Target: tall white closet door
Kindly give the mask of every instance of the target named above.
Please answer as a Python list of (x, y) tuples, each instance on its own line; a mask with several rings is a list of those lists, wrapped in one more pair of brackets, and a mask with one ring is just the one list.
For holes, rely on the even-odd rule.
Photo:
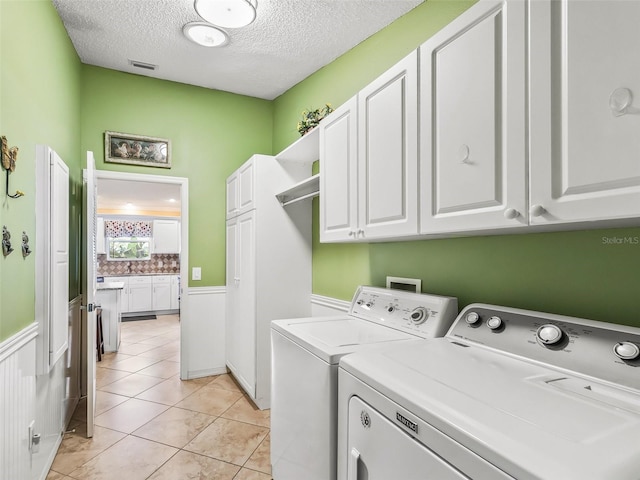
[(640, 2), (619, 0), (599, 1), (538, 0), (530, 3), (531, 147), (530, 161), (531, 191), (531, 222), (537, 224), (640, 216), (640, 77), (637, 57), (640, 47), (637, 22), (640, 17)]
[[(228, 247), (228, 264), (233, 262), (235, 266), (229, 269), (227, 285), (232, 285), (227, 294), (231, 293), (226, 303), (231, 310), (227, 312), (227, 316), (230, 320), (227, 325), (228, 331), (228, 344), (227, 361), (236, 378), (240, 382), (250, 395), (255, 397), (256, 379), (256, 273), (255, 244), (256, 238), (255, 225), (255, 210), (241, 215), (228, 223), (227, 235)], [(236, 227), (230, 227), (234, 222)], [(231, 273), (234, 277), (229, 278)]]
[(525, 128), (525, 7), (522, 1), (485, 1), (476, 4), (420, 47), (421, 138), (421, 234), (455, 232), (527, 225), (525, 161), (526, 157)]
[(357, 235), (366, 239), (418, 233), (417, 193), (418, 183), (418, 166), (417, 147), (418, 143), (417, 120), (418, 85), (417, 74), (417, 51), (408, 56), (358, 93), (358, 147), (359, 167), (358, 176), (359, 216), (360, 230)]
[(51, 296), (49, 300), (51, 305), (51, 322), (49, 342), (50, 359), (49, 364), (52, 367), (68, 348), (68, 334), (69, 296), (68, 292), (69, 278), (69, 169), (56, 152), (51, 151), (51, 204)]

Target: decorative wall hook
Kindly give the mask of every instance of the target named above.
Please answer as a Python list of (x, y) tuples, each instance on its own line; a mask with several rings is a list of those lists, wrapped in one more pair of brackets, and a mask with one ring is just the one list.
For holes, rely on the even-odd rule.
[(3, 254), (5, 257), (9, 255), (13, 250), (10, 239), (11, 235), (6, 226), (3, 226), (2, 233), (2, 246)]
[(15, 194), (9, 194), (9, 174), (15, 171), (19, 148), (15, 146), (9, 148), (7, 138), (3, 136), (0, 137), (1, 147), (0, 151), (2, 163), (2, 165), (6, 172), (6, 195), (11, 198), (19, 198), (25, 194), (18, 189)]
[(32, 253), (32, 252), (29, 245), (29, 238), (25, 231), (23, 231), (22, 234), (22, 254), (24, 258), (25, 258)]

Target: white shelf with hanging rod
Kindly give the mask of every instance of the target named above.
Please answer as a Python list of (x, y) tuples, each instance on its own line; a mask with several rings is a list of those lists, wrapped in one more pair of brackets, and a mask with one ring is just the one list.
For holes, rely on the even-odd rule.
[(316, 174), (300, 182), (288, 189), (276, 195), (282, 206), (284, 206), (319, 195), (319, 174)]

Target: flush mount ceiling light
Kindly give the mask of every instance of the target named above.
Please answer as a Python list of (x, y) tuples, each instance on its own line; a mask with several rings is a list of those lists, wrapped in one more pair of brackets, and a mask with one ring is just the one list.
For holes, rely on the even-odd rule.
[(227, 28), (237, 28), (246, 26), (253, 22), (256, 16), (257, 0), (195, 0), (194, 6), (196, 11), (204, 20), (215, 25)]
[(186, 37), (192, 41), (202, 46), (209, 47), (216, 47), (225, 45), (228, 41), (228, 38), (225, 32), (211, 25), (197, 22), (195, 22), (186, 24), (183, 28), (183, 32)]

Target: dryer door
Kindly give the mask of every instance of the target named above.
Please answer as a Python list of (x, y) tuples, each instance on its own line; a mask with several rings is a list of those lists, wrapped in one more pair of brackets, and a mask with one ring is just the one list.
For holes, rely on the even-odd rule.
[(407, 480), (452, 480), (469, 479), (430, 450), (414, 439), (357, 397), (352, 397), (349, 402), (348, 446), (349, 454), (348, 480), (387, 480), (393, 478)]

